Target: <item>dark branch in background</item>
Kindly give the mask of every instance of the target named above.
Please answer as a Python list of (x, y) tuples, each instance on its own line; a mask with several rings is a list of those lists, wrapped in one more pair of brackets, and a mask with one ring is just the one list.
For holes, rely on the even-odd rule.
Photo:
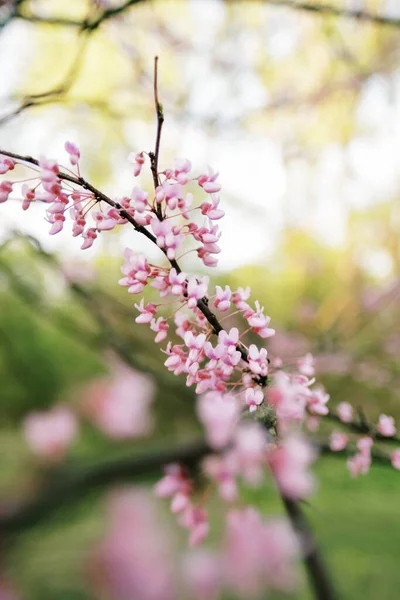
[(74, 27), (78, 27), (91, 32), (97, 30), (103, 23), (110, 19), (121, 15), (131, 7), (146, 1), (148, 0), (127, 0), (120, 5), (121, 6), (110, 7), (101, 12), (98, 16), (92, 19), (88, 18), (82, 21), (60, 17), (43, 17), (40, 15), (21, 9), (16, 12), (15, 16), (21, 19), (34, 23), (62, 26)]
[(315, 597), (321, 600), (333, 600), (337, 599), (337, 594), (332, 584), (324, 562), (320, 553), (309, 522), (305, 515), (299, 502), (290, 499), (282, 495), (282, 500), (291, 523), (299, 538), (304, 549), (304, 560), (310, 584), (314, 592)]
[(375, 425), (369, 422), (366, 418), (365, 414), (359, 409), (359, 419), (348, 422), (343, 422), (339, 417), (339, 416), (331, 412), (324, 416), (324, 418), (334, 421), (344, 427), (355, 433), (367, 435), (376, 440), (384, 442), (392, 442), (400, 444), (400, 439), (397, 435), (391, 436), (385, 436), (379, 433)]
[(386, 26), (400, 27), (400, 18), (393, 18), (375, 14), (362, 10), (356, 10), (345, 8), (341, 8), (328, 3), (320, 4), (316, 4), (309, 2), (302, 2), (294, 0), (264, 0), (267, 4), (285, 7), (296, 10), (303, 11), (316, 15), (338, 17), (350, 19), (363, 22)]
[[(363, 23), (369, 23), (382, 26), (395, 27), (400, 27), (400, 18), (398, 18), (375, 14), (362, 10), (355, 10), (326, 3), (322, 4), (315, 4), (311, 2), (304, 2), (293, 0), (263, 0), (267, 4), (305, 12), (312, 15), (329, 16), (354, 20)], [(20, 2), (13, 14), (13, 16), (30, 22), (61, 26), (78, 27), (88, 31), (94, 31), (99, 28), (102, 24), (110, 19), (121, 15), (133, 6), (145, 2), (149, 0), (128, 0), (116, 7), (111, 7), (106, 9), (93, 19), (89, 19), (82, 21), (60, 17), (44, 17), (24, 9), (24, 3)], [(225, 0), (229, 3), (233, 4), (237, 0)]]
[(0, 118), (0, 127), (22, 113), (26, 109), (56, 102), (68, 93), (78, 77), (82, 66), (84, 57), (90, 37), (87, 33), (83, 33), (79, 40), (78, 48), (75, 56), (64, 78), (60, 84), (55, 87), (40, 93), (34, 94), (29, 94), (24, 97), (18, 107)]
[(102, 489), (110, 485), (135, 480), (142, 480), (152, 476), (158, 477), (163, 466), (170, 463), (180, 463), (191, 469), (197, 466), (200, 460), (212, 451), (203, 439), (199, 439), (192, 442), (133, 456), (109, 460), (95, 465), (76, 467), (72, 470), (66, 466), (54, 471), (50, 479), (35, 498), (26, 504), (7, 511), (3, 505), (0, 517), (0, 537), (20, 532), (38, 525), (61, 507), (81, 499), (90, 491)]

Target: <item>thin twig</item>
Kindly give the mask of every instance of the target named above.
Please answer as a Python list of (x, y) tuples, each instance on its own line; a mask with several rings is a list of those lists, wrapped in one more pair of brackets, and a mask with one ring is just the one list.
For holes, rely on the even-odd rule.
[(385, 26), (400, 27), (400, 18), (393, 18), (371, 13), (363, 10), (355, 10), (348, 8), (343, 8), (326, 3), (322, 4), (316, 4), (309, 2), (290, 0), (263, 0), (268, 4), (306, 12), (317, 15), (340, 17), (367, 23), (371, 23)]
[[(154, 98), (157, 121), (157, 127), (154, 153), (150, 152), (149, 154), (154, 185), (155, 189), (159, 186), (158, 166), (160, 147), (162, 128), (164, 121), (163, 107), (159, 101), (158, 90), (158, 56), (156, 56), (154, 60)], [(162, 210), (161, 205), (157, 203), (156, 212), (159, 220), (163, 220)]]

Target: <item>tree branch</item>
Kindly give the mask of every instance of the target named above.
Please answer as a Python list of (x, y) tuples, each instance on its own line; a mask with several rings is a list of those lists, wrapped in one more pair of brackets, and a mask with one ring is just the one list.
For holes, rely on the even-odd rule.
[(88, 19), (81, 21), (79, 20), (60, 17), (43, 17), (39, 15), (21, 10), (17, 11), (14, 16), (26, 21), (47, 25), (51, 25), (73, 27), (77, 27), (87, 31), (94, 31), (100, 27), (103, 22), (122, 14), (134, 5), (148, 1), (146, 0), (127, 0), (118, 6), (105, 9), (99, 16), (92, 20)]
[(54, 471), (51, 478), (37, 496), (25, 504), (8, 511), (3, 506), (0, 516), (0, 536), (12, 535), (24, 530), (32, 528), (39, 524), (57, 510), (73, 501), (81, 499), (90, 491), (104, 488), (109, 485), (134, 480), (138, 481), (153, 475), (160, 475), (160, 471), (164, 465), (177, 462), (184, 465), (190, 469), (194, 468), (202, 458), (212, 451), (203, 439), (199, 439), (194, 441), (166, 449), (161, 449), (133, 456), (109, 460), (96, 465), (85, 466), (72, 470), (65, 467)]
[[(163, 107), (159, 101), (158, 92), (158, 56), (156, 56), (154, 60), (154, 98), (157, 121), (157, 127), (154, 153), (150, 151), (149, 155), (151, 164), (151, 170), (153, 178), (154, 188), (156, 189), (159, 185), (158, 168), (158, 164), (160, 147), (162, 127), (164, 122), (164, 118)], [(163, 219), (161, 206), (159, 203), (156, 208), (157, 215), (159, 220)]]
[(354, 10), (346, 8), (341, 8), (328, 3), (320, 4), (315, 4), (310, 2), (306, 2), (293, 0), (263, 0), (268, 4), (281, 7), (285, 7), (296, 10), (303, 11), (316, 15), (339, 17), (378, 25), (394, 27), (400, 27), (400, 18), (395, 18), (378, 15), (362, 10)]
[(29, 108), (59, 101), (61, 96), (66, 95), (73, 85), (79, 75), (82, 65), (83, 60), (90, 37), (86, 31), (79, 40), (79, 44), (74, 58), (63, 80), (55, 87), (40, 93), (32, 94), (27, 94), (22, 100), (18, 107), (0, 118), (0, 126), (11, 120)]
[(281, 494), (282, 500), (287, 514), (294, 530), (297, 534), (300, 540), (301, 546), (304, 550), (304, 561), (310, 584), (314, 592), (315, 597), (319, 600), (337, 600), (338, 596), (333, 586), (331, 581), (323, 559), (318, 547), (310, 525), (303, 511), (300, 503), (290, 499)]
[[(348, 19), (366, 23), (397, 28), (400, 27), (400, 18), (385, 16), (371, 13), (364, 10), (356, 10), (338, 7), (332, 4), (315, 4), (311, 2), (291, 0), (263, 0), (267, 4), (302, 11), (310, 14), (324, 16), (329, 16)], [(95, 30), (108, 20), (122, 14), (134, 5), (150, 1), (148, 0), (127, 0), (117, 7), (111, 7), (103, 11), (98, 17), (91, 21), (82, 21), (60, 17), (45, 17), (25, 11), (21, 8), (14, 12), (12, 16), (34, 23), (38, 23), (50, 25), (73, 27), (80, 27), (90, 31)], [(233, 3), (237, 0), (227, 0), (227, 2)]]

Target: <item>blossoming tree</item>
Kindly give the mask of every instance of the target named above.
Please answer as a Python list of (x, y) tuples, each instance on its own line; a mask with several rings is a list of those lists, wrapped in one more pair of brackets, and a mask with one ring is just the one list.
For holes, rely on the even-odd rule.
[[(343, 400), (334, 413), (328, 409), (329, 394), (315, 382), (314, 359), (309, 353), (288, 368), (280, 358), (268, 356), (268, 339), (275, 335), (270, 319), (245, 283), (237, 289), (211, 285), (208, 275), (185, 272), (184, 257), (190, 252), (196, 254), (202, 271), (217, 266), (224, 211), (218, 174), (212, 170), (198, 174), (188, 158), (176, 160), (174, 166), (160, 167), (160, 146), (164, 115), (157, 93), (157, 58), (155, 65), (155, 97), (157, 132), (154, 151), (131, 154), (133, 190), (122, 198), (112, 198), (93, 186), (81, 173), (79, 148), (69, 141), (64, 145), (69, 164), (63, 165), (43, 155), (39, 159), (0, 149), (0, 203), (5, 203), (14, 192), (20, 196), (24, 212), (34, 203), (42, 203), (51, 235), (59, 234), (71, 224), (72, 236), (81, 238), (83, 251), (111, 230), (128, 226), (159, 248), (159, 259), (155, 265), (133, 245), (125, 250), (119, 283), (135, 298), (136, 327), (149, 327), (165, 359), (165, 368), (195, 389), (197, 417), (204, 430), (204, 440), (135, 459), (128, 466), (133, 479), (154, 471), (160, 475), (151, 500), (143, 488), (114, 493), (109, 504), (109, 530), (91, 560), (92, 585), (116, 599), (166, 600), (176, 597), (176, 586), (190, 598), (220, 598), (227, 591), (240, 598), (260, 597), (266, 587), (288, 591), (296, 585), (296, 559), (303, 559), (316, 598), (328, 600), (337, 596), (301, 504), (314, 492), (315, 481), (310, 469), (320, 450), (346, 453), (350, 443), (349, 471), (354, 476), (367, 473), (374, 455), (400, 469), (400, 447), (388, 454), (380, 445), (383, 441), (399, 443), (393, 418), (382, 413), (376, 426), (355, 412), (351, 404)], [(94, 423), (114, 440), (150, 433), (151, 384), (117, 362), (113, 364), (113, 379), (87, 390), (85, 409)], [(23, 431), (32, 453), (53, 464), (61, 461), (79, 433), (78, 416), (67, 406), (58, 406), (49, 411), (32, 413), (24, 420)], [(289, 520), (267, 518), (242, 500), (243, 488), (260, 485), (266, 478), (277, 488)], [(179, 526), (188, 531), (188, 546), (202, 548), (172, 564), (170, 540), (156, 513), (156, 498), (167, 498)], [(51, 509), (45, 493), (32, 503), (0, 518), (0, 529), (6, 534), (27, 525)], [(222, 518), (221, 534), (207, 551), (207, 539), (210, 535), (209, 490), (217, 490)], [(312, 438), (312, 431), (320, 418), (341, 424), (340, 431), (332, 430), (329, 448), (319, 448)], [(88, 479), (78, 478), (54, 490), (55, 505), (71, 486), (85, 486)], [(140, 187), (141, 172), (148, 167), (152, 174), (153, 190)], [(150, 302), (141, 296), (150, 287), (158, 298)], [(200, 188), (201, 202), (195, 202), (194, 189)], [(89, 477), (108, 477), (107, 473), (93, 473)], [(140, 399), (134, 396), (139, 385), (143, 391)], [(206, 482), (199, 486), (198, 471)], [(10, 177), (21, 170), (21, 178)]]

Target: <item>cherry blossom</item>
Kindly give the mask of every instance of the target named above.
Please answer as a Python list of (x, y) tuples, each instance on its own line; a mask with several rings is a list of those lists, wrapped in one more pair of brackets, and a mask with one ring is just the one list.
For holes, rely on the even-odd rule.
[(78, 423), (75, 414), (66, 406), (58, 405), (46, 412), (32, 412), (24, 419), (23, 426), (24, 436), (27, 443), (32, 452), (40, 457), (52, 460), (59, 460), (64, 457), (75, 438), (78, 432)]
[(385, 415), (386, 414), (381, 414), (379, 418), (379, 422), (377, 426), (377, 431), (382, 435), (386, 437), (391, 437), (396, 434), (396, 430), (395, 423), (393, 417)]
[(64, 146), (66, 151), (69, 155), (70, 163), (74, 166), (78, 164), (80, 157), (80, 152), (78, 148), (75, 144), (72, 143), (67, 141)]
[(335, 452), (343, 450), (347, 445), (349, 440), (349, 438), (347, 434), (336, 432), (332, 432), (332, 433), (330, 437), (330, 449)]
[(147, 435), (152, 431), (153, 421), (150, 412), (151, 405), (153, 401), (155, 389), (152, 380), (147, 376), (127, 366), (113, 358), (110, 362), (110, 377), (101, 377), (93, 381), (81, 390), (83, 409), (89, 420), (106, 435), (113, 439), (128, 439)]
[(211, 392), (199, 397), (197, 403), (197, 410), (199, 418), (205, 428), (208, 441), (212, 447), (219, 449), (225, 447), (233, 435), (238, 421), (240, 410), (239, 406), (235, 398), (228, 394), (221, 394), (217, 392)]
[(353, 410), (352, 405), (346, 402), (341, 402), (337, 407), (337, 413), (339, 417), (339, 418), (342, 422), (347, 423), (351, 422), (351, 421), (353, 417)]

